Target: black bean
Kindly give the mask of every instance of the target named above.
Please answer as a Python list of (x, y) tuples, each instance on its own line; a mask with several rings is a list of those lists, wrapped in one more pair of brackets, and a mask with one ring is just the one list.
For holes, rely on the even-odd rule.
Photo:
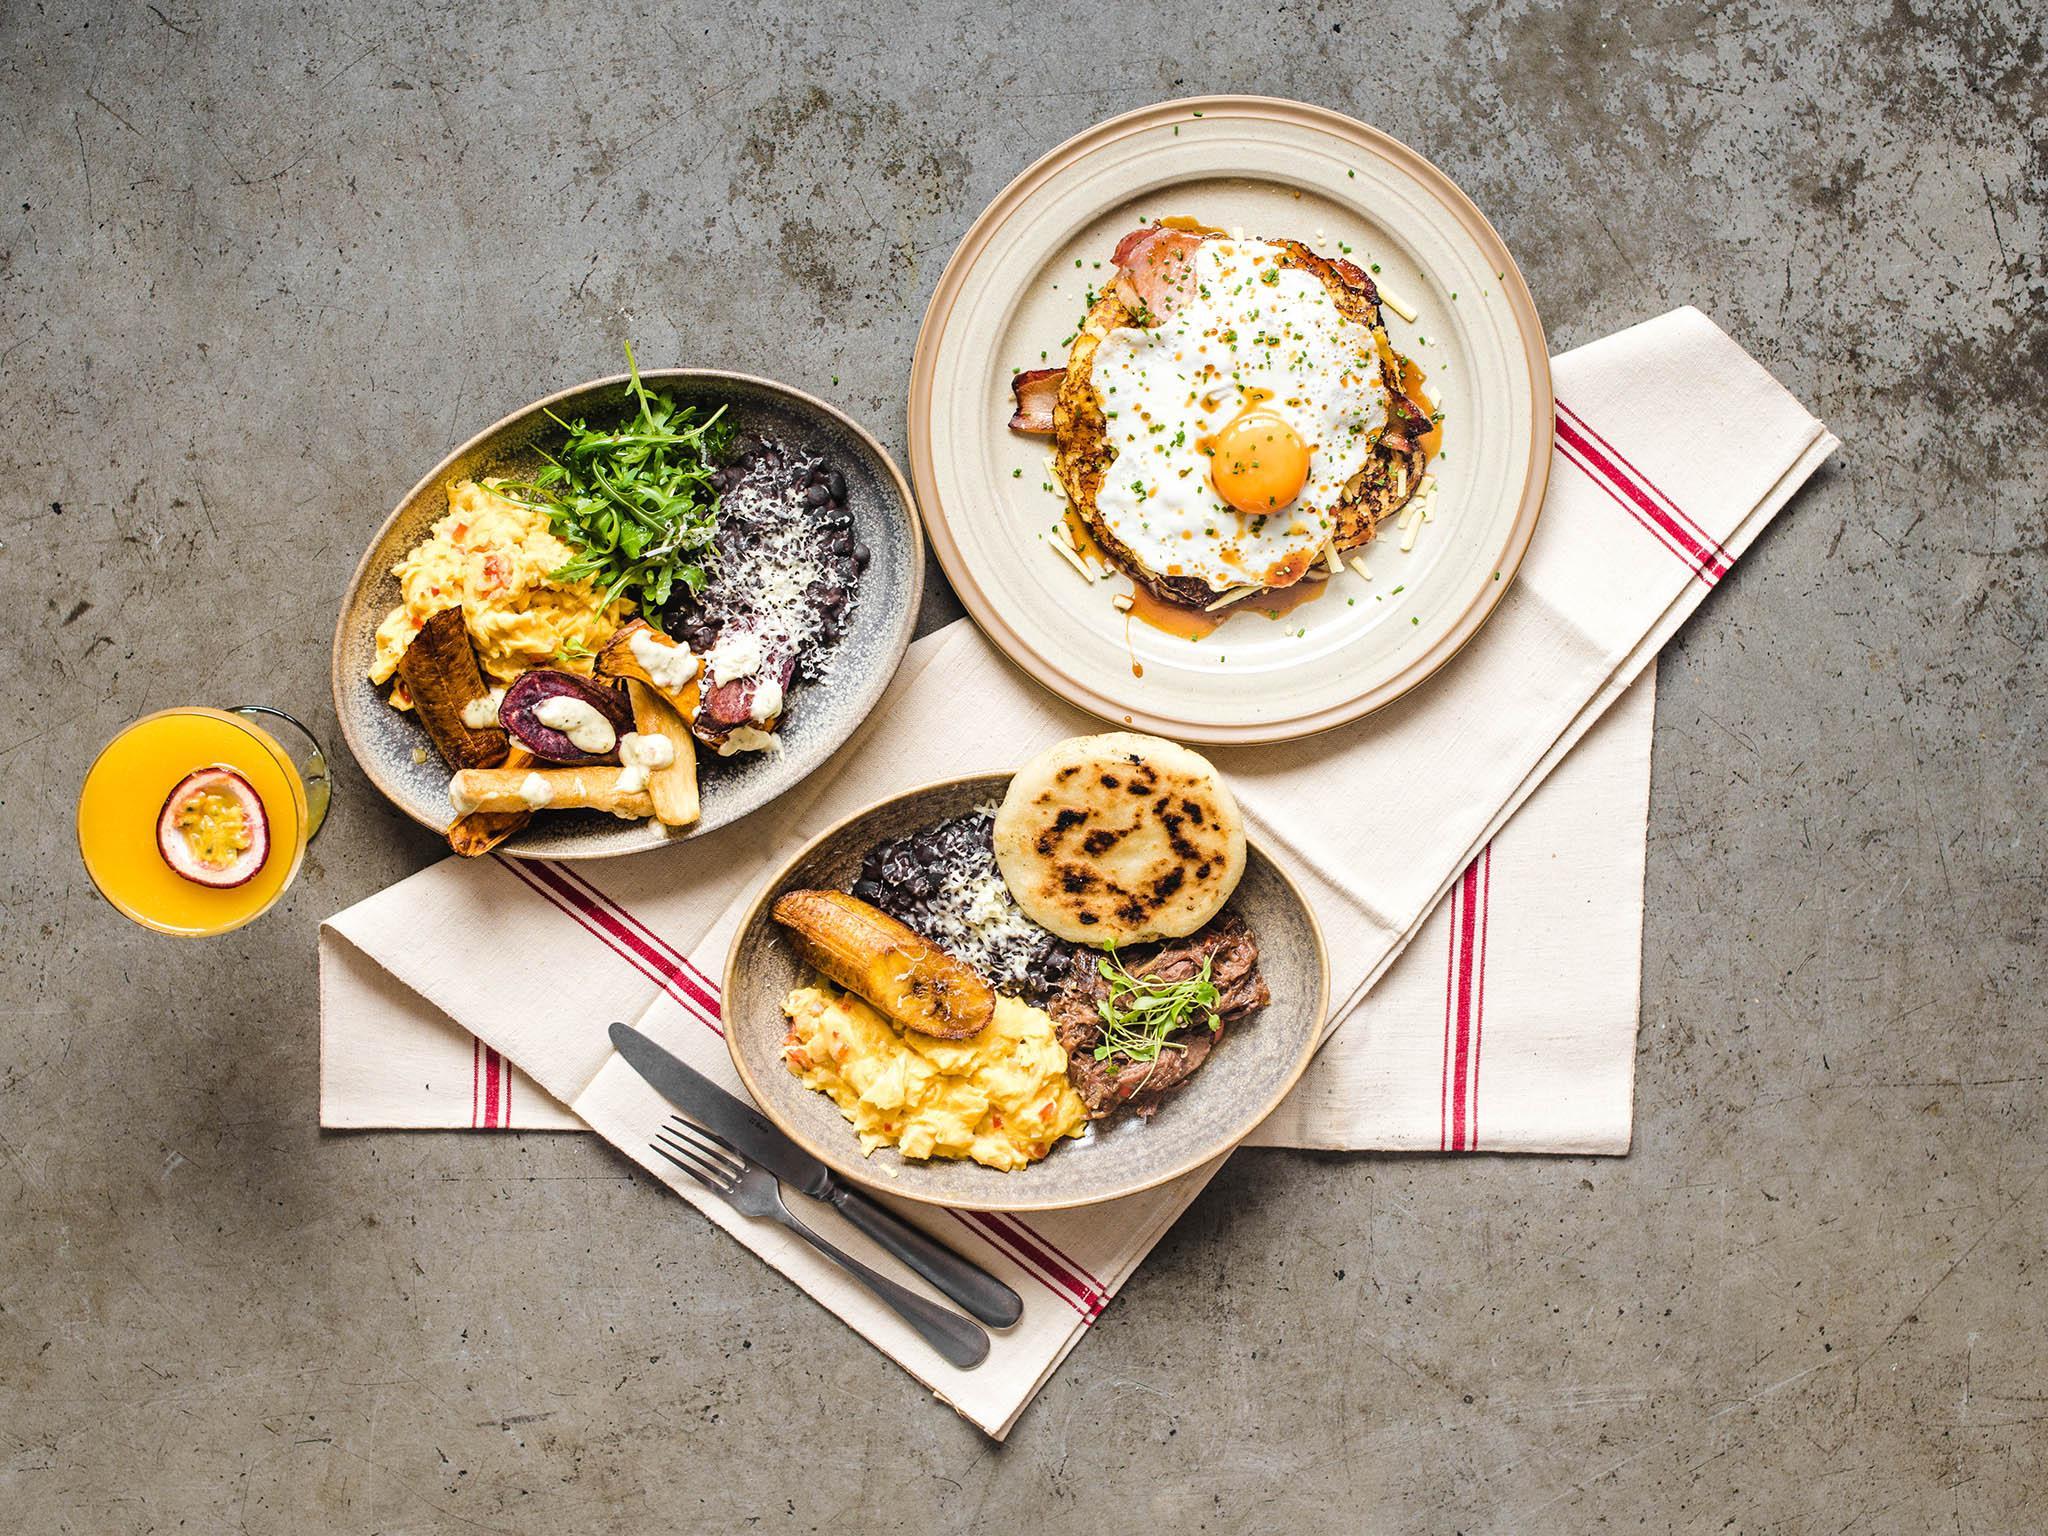
[(857, 570), (864, 571), (868, 567), (871, 557), (871, 552), (865, 543), (856, 543), (853, 548), (853, 556)]
[(813, 485), (804, 491), (802, 497), (803, 504), (808, 508), (816, 509), (824, 506), (829, 499), (828, 493), (823, 486)]
[(829, 470), (825, 482), (834, 501), (843, 503), (847, 494), (847, 488), (844, 476), (837, 468)]
[(883, 896), (882, 888), (875, 881), (863, 879), (855, 883), (851, 894), (858, 899), (871, 904), (879, 903)]

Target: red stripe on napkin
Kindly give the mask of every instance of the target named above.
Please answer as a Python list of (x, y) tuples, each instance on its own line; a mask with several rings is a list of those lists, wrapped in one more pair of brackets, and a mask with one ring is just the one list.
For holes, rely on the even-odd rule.
[(500, 1109), (502, 1058), (495, 1050), (486, 1047), (483, 1054), (484, 1095), (483, 1124), (485, 1128), (497, 1128), (500, 1124), (499, 1113)]
[(1638, 483), (1659, 499), (1672, 516), (1691, 530), (1703, 546), (1710, 550), (1713, 558), (1723, 571), (1734, 562), (1726, 554), (1724, 543), (1717, 540), (1654, 482), (1583, 417), (1567, 404), (1557, 402), (1557, 410), (1568, 418), (1576, 429), (1600, 448), (1608, 458), (1628, 470)]
[(1708, 585), (1714, 585), (1727, 570), (1727, 559), (1720, 546), (1694, 530), (1698, 525), (1650, 482), (1640, 476), (1561, 402), (1556, 419), (1556, 444), (1559, 455), (1577, 467)]
[(540, 861), (520, 861), (493, 855), (496, 861), (552, 905), (561, 910), (659, 988), (688, 1013), (722, 1036), (715, 1009), (707, 1013), (693, 980), (644, 941), (624, 929), (623, 925), (576, 889), (552, 874)]
[(1109, 1297), (1094, 1284), (1083, 1279), (1055, 1259), (1040, 1235), (1022, 1221), (1001, 1213), (950, 1210), (950, 1214), (965, 1225), (980, 1230), (1069, 1305), (1090, 1325), (1100, 1314)]
[(722, 1018), (721, 986), (699, 968), (691, 958), (619, 902), (568, 865), (550, 862), (545, 867), (562, 880), (585, 893), (589, 899), (610, 912), (639, 935), (649, 945), (666, 957), (680, 982), (714, 1018)]
[(1445, 1040), (1440, 1112), (1440, 1150), (1456, 1151), (1477, 1150), (1479, 1060), (1483, 1029), (1485, 949), (1490, 893), (1490, 844), (1464, 871), (1451, 892), (1451, 925), (1447, 963)]

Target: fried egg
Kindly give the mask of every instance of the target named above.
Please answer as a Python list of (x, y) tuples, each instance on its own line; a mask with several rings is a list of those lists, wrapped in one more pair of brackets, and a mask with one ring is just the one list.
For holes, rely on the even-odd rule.
[(1216, 592), (1244, 585), (1287, 586), (1300, 579), (1326, 544), (1346, 485), (1364, 466), (1387, 413), (1374, 332), (1343, 315), (1316, 274), (1283, 264), (1283, 248), (1260, 240), (1213, 238), (1194, 253), (1192, 278), (1171, 314), (1153, 328), (1116, 328), (1096, 349), (1092, 378), (1115, 459), (1105, 471), (1095, 507), (1110, 531), (1149, 569), (1169, 576), (1197, 578)]

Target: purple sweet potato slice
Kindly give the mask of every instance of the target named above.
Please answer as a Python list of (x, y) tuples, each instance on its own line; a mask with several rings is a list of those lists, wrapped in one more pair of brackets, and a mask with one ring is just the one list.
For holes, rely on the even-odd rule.
[(549, 700), (567, 696), (589, 705), (611, 724), (615, 737), (633, 729), (630, 705), (619, 688), (555, 669), (536, 669), (522, 674), (507, 689), (499, 710), (500, 722), (513, 740), (542, 761), (567, 765), (586, 765), (615, 760), (615, 748), (600, 752), (587, 751), (577, 746), (564, 731), (542, 723), (536, 712)]

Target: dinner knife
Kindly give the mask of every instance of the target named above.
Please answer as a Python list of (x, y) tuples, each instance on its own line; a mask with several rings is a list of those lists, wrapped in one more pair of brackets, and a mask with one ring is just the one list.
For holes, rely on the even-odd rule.
[(630, 1025), (613, 1022), (609, 1034), (614, 1048), (648, 1083), (687, 1116), (803, 1194), (834, 1206), (845, 1218), (978, 1319), (994, 1327), (1010, 1327), (1021, 1317), (1024, 1304), (1014, 1290), (841, 1180), (819, 1159), (803, 1150), (750, 1105), (733, 1096)]

